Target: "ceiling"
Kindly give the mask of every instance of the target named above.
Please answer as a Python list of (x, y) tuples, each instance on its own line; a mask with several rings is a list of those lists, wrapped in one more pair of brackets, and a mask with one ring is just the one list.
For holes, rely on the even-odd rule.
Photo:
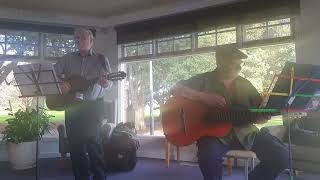
[(169, 3), (185, 1), (186, 0), (0, 0), (0, 7), (13, 8), (27, 10), (38, 11), (42, 11), (69, 14), (74, 15), (91, 16), (104, 18), (126, 14), (135, 12), (150, 8), (157, 6), (161, 6), (169, 4)]
[(242, 0), (0, 0), (0, 20), (19, 22), (28, 22), (50, 24), (80, 26), (107, 27), (111, 27), (120, 24), (129, 23), (166, 15), (179, 13), (192, 10), (225, 3), (229, 3), (235, 1), (244, 1)]

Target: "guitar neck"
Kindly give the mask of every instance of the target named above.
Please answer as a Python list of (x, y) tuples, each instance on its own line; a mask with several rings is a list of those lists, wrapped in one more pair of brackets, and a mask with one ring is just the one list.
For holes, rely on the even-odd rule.
[(272, 113), (268, 112), (260, 112), (242, 111), (231, 111), (227, 112), (220, 112), (210, 116), (210, 117), (209, 121), (216, 122), (221, 122), (230, 121), (235, 125), (241, 125), (245, 124), (252, 123), (255, 121), (258, 116), (267, 115), (272, 115)]

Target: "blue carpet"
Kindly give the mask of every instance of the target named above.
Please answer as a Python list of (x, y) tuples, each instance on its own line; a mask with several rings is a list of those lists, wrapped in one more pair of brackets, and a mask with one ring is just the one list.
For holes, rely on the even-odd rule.
[[(117, 173), (109, 175), (107, 179), (110, 180), (172, 180), (201, 180), (202, 178), (199, 168), (197, 166), (183, 165), (175, 163), (171, 163), (170, 168), (166, 168), (164, 160), (146, 159), (140, 159), (136, 167), (133, 171), (126, 173)], [(41, 159), (39, 169), (39, 180), (72, 180), (72, 174), (70, 166), (68, 165), (64, 167), (59, 160), (55, 159)], [(0, 180), (35, 180), (35, 173), (34, 169), (32, 170), (18, 171), (13, 171), (9, 168), (8, 163), (0, 163)], [(224, 180), (243, 180), (244, 178), (242, 169), (235, 168), (232, 176), (224, 176)], [(296, 180), (320, 180), (320, 175), (303, 174), (296, 178)], [(286, 174), (282, 174), (277, 180), (290, 180)]]

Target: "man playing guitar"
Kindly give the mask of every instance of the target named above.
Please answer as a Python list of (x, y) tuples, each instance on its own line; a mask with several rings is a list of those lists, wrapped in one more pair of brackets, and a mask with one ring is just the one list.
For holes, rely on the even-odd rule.
[[(76, 92), (74, 97), (80, 101), (70, 106), (65, 109), (65, 118), (66, 130), (68, 138), (72, 164), (73, 172), (76, 180), (87, 180), (89, 176), (88, 171), (88, 163), (86, 153), (87, 151), (89, 156), (91, 169), (94, 175), (94, 180), (105, 180), (105, 172), (101, 144), (100, 131), (101, 123), (103, 116), (103, 96), (99, 96), (94, 99), (90, 98), (86, 98), (86, 94)], [(112, 82), (106, 79), (106, 74), (110, 72), (109, 62), (101, 55), (94, 53), (92, 49), (94, 38), (92, 32), (87, 29), (77, 29), (74, 35), (76, 44), (79, 51), (65, 55), (61, 60), (56, 63), (54, 67), (57, 75), (63, 82), (60, 87), (63, 94), (68, 94), (72, 88), (70, 83), (64, 80), (72, 76), (78, 76), (90, 80), (97, 79), (96, 84), (105, 89), (111, 86)]]
[[(251, 123), (239, 126), (234, 126), (231, 131), (227, 136), (221, 138), (211, 137), (202, 137), (197, 141), (198, 151), (198, 161), (204, 180), (222, 180), (222, 167), (223, 157), (227, 151), (233, 149), (243, 149), (250, 150), (256, 153), (260, 162), (249, 175), (249, 180), (274, 180), (284, 169), (288, 167), (288, 152), (284, 144), (267, 132), (261, 131)], [(257, 108), (261, 102), (261, 98), (255, 87), (247, 80), (239, 75), (243, 61), (247, 56), (239, 50), (231, 46), (223, 46), (216, 49), (216, 58), (217, 68), (213, 71), (197, 75), (187, 80), (180, 81), (176, 86), (171, 89), (174, 96), (182, 96), (188, 99), (199, 101), (205, 103), (215, 110), (221, 110), (226, 107), (240, 106), (243, 108)], [(265, 123), (271, 116), (262, 115), (256, 118), (254, 123)]]

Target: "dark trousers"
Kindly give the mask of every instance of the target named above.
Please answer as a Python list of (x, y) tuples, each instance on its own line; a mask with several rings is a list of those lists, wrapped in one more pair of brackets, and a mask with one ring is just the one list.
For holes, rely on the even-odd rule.
[[(249, 175), (249, 180), (274, 180), (282, 171), (288, 167), (289, 158), (287, 149), (282, 142), (281, 142), (275, 137), (265, 131), (260, 131), (256, 136), (251, 151), (255, 152), (260, 162)], [(204, 137), (198, 141), (198, 160), (199, 166), (203, 176), (204, 180), (222, 180), (222, 174), (223, 168), (222, 164), (223, 160), (223, 156), (227, 153), (228, 150), (235, 149), (243, 149), (243, 148), (236, 138), (230, 145), (225, 145), (220, 142), (217, 138), (211, 137)]]
[[(72, 164), (73, 173), (74, 173), (75, 180), (88, 180), (89, 176), (89, 167), (93, 174), (93, 180), (105, 180), (105, 168), (103, 158), (103, 154), (101, 141), (101, 135), (100, 131), (101, 127), (101, 115), (100, 111), (101, 107), (99, 101), (94, 103), (88, 103), (75, 106), (66, 110), (66, 129), (68, 138)], [(89, 161), (87, 157), (88, 152)]]

